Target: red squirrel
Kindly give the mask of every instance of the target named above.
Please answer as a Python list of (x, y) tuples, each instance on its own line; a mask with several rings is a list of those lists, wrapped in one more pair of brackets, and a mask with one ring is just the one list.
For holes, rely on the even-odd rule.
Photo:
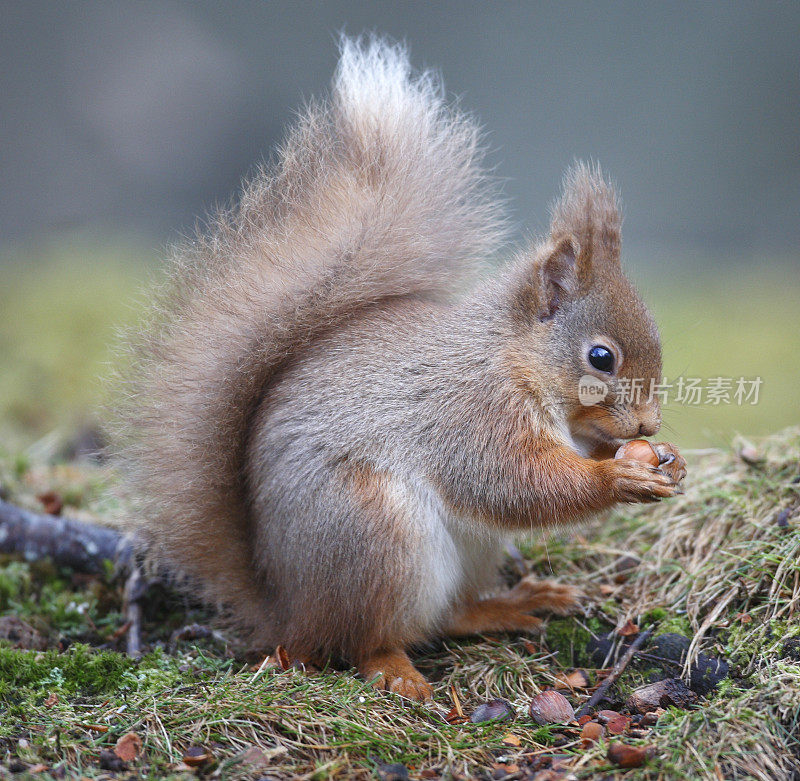
[[(541, 622), (532, 612), (564, 612), (577, 603), (578, 592), (570, 586), (527, 578), (510, 590), (493, 594), (505, 542), (512, 535), (579, 519), (622, 502), (651, 502), (676, 494), (686, 463), (669, 443), (655, 445), (664, 462), (660, 467), (612, 456), (625, 439), (656, 434), (661, 423), (658, 398), (631, 401), (622, 390), (625, 379), (660, 380), (661, 351), (657, 327), (620, 264), (620, 214), (616, 195), (597, 168), (579, 163), (566, 173), (563, 193), (553, 208), (549, 236), (515, 254), (502, 271), (481, 279), (475, 272), (503, 246), (507, 232), (497, 191), (482, 167), (481, 137), (475, 122), (447, 103), (437, 77), (412, 72), (403, 47), (376, 39), (344, 41), (330, 96), (306, 107), (270, 164), (247, 182), (235, 207), (218, 215), (208, 230), (177, 249), (148, 319), (131, 343), (124, 393), (119, 405), (119, 458), (138, 508), (130, 521), (153, 557), (182, 575), (203, 599), (219, 607), (249, 644), (265, 649), (282, 644), (295, 659), (345, 659), (376, 685), (418, 700), (431, 697), (431, 687), (406, 656), (408, 647), (435, 636), (538, 629)], [(580, 404), (578, 383), (586, 374), (606, 384), (608, 394), (597, 404)]]

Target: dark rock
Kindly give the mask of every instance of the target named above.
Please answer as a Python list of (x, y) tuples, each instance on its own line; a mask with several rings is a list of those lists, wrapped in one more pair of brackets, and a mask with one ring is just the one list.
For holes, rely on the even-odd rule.
[[(668, 633), (655, 637), (648, 646), (647, 653), (675, 663), (671, 665), (660, 665), (656, 659), (655, 664), (661, 667), (666, 675), (671, 677), (680, 671), (691, 643), (690, 639), (678, 633)], [(699, 654), (690, 669), (690, 689), (699, 695), (708, 695), (729, 673), (729, 666), (726, 661), (703, 654)]]
[(676, 633), (666, 633), (653, 638), (648, 645), (647, 652), (678, 664), (682, 665), (684, 661), (691, 642), (691, 640), (683, 635)]
[(117, 772), (127, 769), (127, 763), (122, 760), (111, 750), (105, 749), (100, 751), (99, 762), (100, 768), (108, 771)]
[(800, 638), (792, 638), (794, 639), (789, 639), (784, 642), (781, 651), (781, 657), (796, 661), (800, 661)]
[(776, 518), (776, 525), (780, 528), (787, 528), (789, 525), (790, 510), (787, 507), (779, 512)]
[(598, 668), (602, 667), (606, 659), (612, 652), (614, 644), (613, 637), (613, 632), (607, 635), (596, 637), (592, 637), (587, 641), (586, 650), (589, 655), (594, 666)]
[(724, 660), (699, 654), (695, 662), (690, 669), (690, 688), (699, 695), (706, 695), (712, 692), (722, 680), (729, 676), (730, 668), (728, 663)]
[(654, 712), (649, 712), (641, 716), (641, 725), (645, 727), (649, 727), (653, 726), (657, 723), (658, 719), (658, 715)]
[(480, 705), (469, 715), (469, 720), (474, 723), (489, 721), (513, 721), (516, 716), (515, 710), (511, 704), (502, 699), (495, 699)]
[(627, 702), (627, 706), (633, 711), (643, 713), (655, 710), (660, 707), (665, 708), (672, 706), (683, 709), (690, 707), (697, 701), (697, 695), (685, 685), (681, 679), (675, 678), (670, 678), (638, 688), (631, 695)]
[(42, 651), (46, 649), (48, 645), (47, 639), (32, 626), (14, 615), (7, 615), (0, 617), (0, 639), (7, 640), (16, 648)]
[(614, 582), (618, 584), (626, 582), (629, 576), (641, 563), (640, 559), (631, 555), (627, 555), (618, 559), (614, 564), (615, 575), (614, 576)]
[(378, 766), (378, 775), (381, 781), (407, 781), (409, 778), (409, 774), (407, 768), (403, 765), (398, 763), (396, 764), (384, 764)]

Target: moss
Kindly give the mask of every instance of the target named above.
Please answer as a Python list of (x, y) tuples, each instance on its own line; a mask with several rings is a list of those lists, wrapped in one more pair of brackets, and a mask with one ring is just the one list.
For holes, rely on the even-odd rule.
[(92, 651), (89, 647), (77, 644), (64, 653), (55, 651), (35, 652), (16, 649), (0, 645), (0, 701), (23, 689), (52, 691), (57, 689), (70, 694), (93, 695), (118, 690), (125, 682), (126, 678), (135, 668), (135, 662), (119, 653), (104, 651)]
[[(684, 616), (674, 616), (666, 617), (666, 611), (664, 611), (665, 615), (660, 621), (654, 635), (656, 637), (670, 633), (674, 633), (682, 635), (686, 637), (692, 637), (694, 633), (688, 618)], [(657, 607), (656, 611), (661, 610)]]
[(661, 607), (657, 607), (649, 610), (644, 613), (641, 618), (641, 622), (643, 626), (650, 626), (648, 625), (659, 623), (665, 620), (669, 615), (667, 610)]
[(13, 461), (13, 472), (16, 479), (21, 479), (29, 470), (31, 465), (30, 460), (26, 454), (15, 454)]
[(593, 617), (587, 620), (584, 626), (573, 618), (551, 618), (547, 624), (545, 638), (548, 649), (556, 654), (556, 658), (564, 666), (593, 667), (589, 646), (590, 640), (607, 634), (611, 627), (605, 624), (598, 617)]
[(622, 702), (626, 701), (630, 696), (634, 690), (651, 683), (661, 680), (665, 677), (665, 671), (661, 668), (656, 666), (638, 667), (630, 665), (620, 676), (615, 683), (613, 689), (617, 698)]
[(7, 610), (11, 603), (20, 601), (30, 594), (32, 583), (30, 569), (28, 565), (22, 562), (13, 561), (0, 568), (0, 610)]

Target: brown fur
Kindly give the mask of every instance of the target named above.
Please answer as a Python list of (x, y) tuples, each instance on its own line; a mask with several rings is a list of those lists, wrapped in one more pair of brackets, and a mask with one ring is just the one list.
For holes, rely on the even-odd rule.
[[(134, 340), (133, 359), (121, 403), (120, 451), (131, 491), (141, 502), (130, 524), (146, 538), (151, 556), (186, 577), (205, 599), (221, 607), (252, 645), (283, 645), (297, 658), (342, 657), (387, 688), (420, 699), (431, 692), (403, 650), (435, 634), (536, 629), (532, 610), (564, 610), (576, 601), (570, 588), (526, 581), (508, 594), (493, 596), (505, 535), (575, 519), (622, 501), (651, 501), (674, 494), (686, 468), (676, 459), (668, 473), (634, 462), (607, 458), (621, 441), (661, 422), (657, 402), (629, 405), (620, 394), (622, 378), (660, 376), (660, 344), (654, 323), (621, 269), (617, 198), (598, 170), (580, 164), (569, 173), (546, 240), (518, 254), (507, 271), (454, 299), (452, 292), (467, 289), (476, 263), (494, 250), (503, 234), (498, 204), (482, 173), (475, 125), (445, 105), (441, 89), (429, 73), (411, 77), (404, 51), (376, 40), (345, 44), (331, 99), (308, 108), (280, 151), (276, 165), (247, 184), (237, 208), (218, 217), (208, 235), (179, 250), (143, 339)], [(603, 402), (587, 411), (578, 403), (578, 380), (587, 372), (586, 348), (596, 340), (613, 344), (621, 359)]]

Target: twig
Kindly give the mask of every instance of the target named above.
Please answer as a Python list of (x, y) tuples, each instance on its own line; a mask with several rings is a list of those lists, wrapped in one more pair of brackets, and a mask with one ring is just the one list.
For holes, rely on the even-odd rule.
[(171, 635), (168, 648), (171, 653), (175, 652), (178, 642), (210, 638), (223, 645), (226, 654), (228, 653), (229, 647), (228, 641), (224, 635), (210, 627), (202, 624), (194, 623), (175, 630)]
[(133, 541), (113, 529), (62, 517), (32, 512), (0, 500), (0, 553), (21, 553), (28, 561), (49, 558), (56, 564), (77, 571), (95, 574), (103, 573), (106, 560), (114, 562), (120, 570), (127, 571), (133, 562)]
[(599, 703), (612, 684), (613, 684), (626, 668), (637, 651), (644, 643), (647, 638), (651, 635), (653, 629), (647, 629), (636, 637), (625, 653), (614, 666), (611, 672), (590, 698), (580, 709), (576, 715), (576, 719), (585, 715)]
[(129, 656), (137, 659), (141, 654), (141, 632), (142, 610), (140, 601), (147, 589), (147, 582), (143, 579), (140, 568), (134, 565), (126, 582), (124, 592), (124, 614), (128, 628), (126, 642), (126, 651)]

